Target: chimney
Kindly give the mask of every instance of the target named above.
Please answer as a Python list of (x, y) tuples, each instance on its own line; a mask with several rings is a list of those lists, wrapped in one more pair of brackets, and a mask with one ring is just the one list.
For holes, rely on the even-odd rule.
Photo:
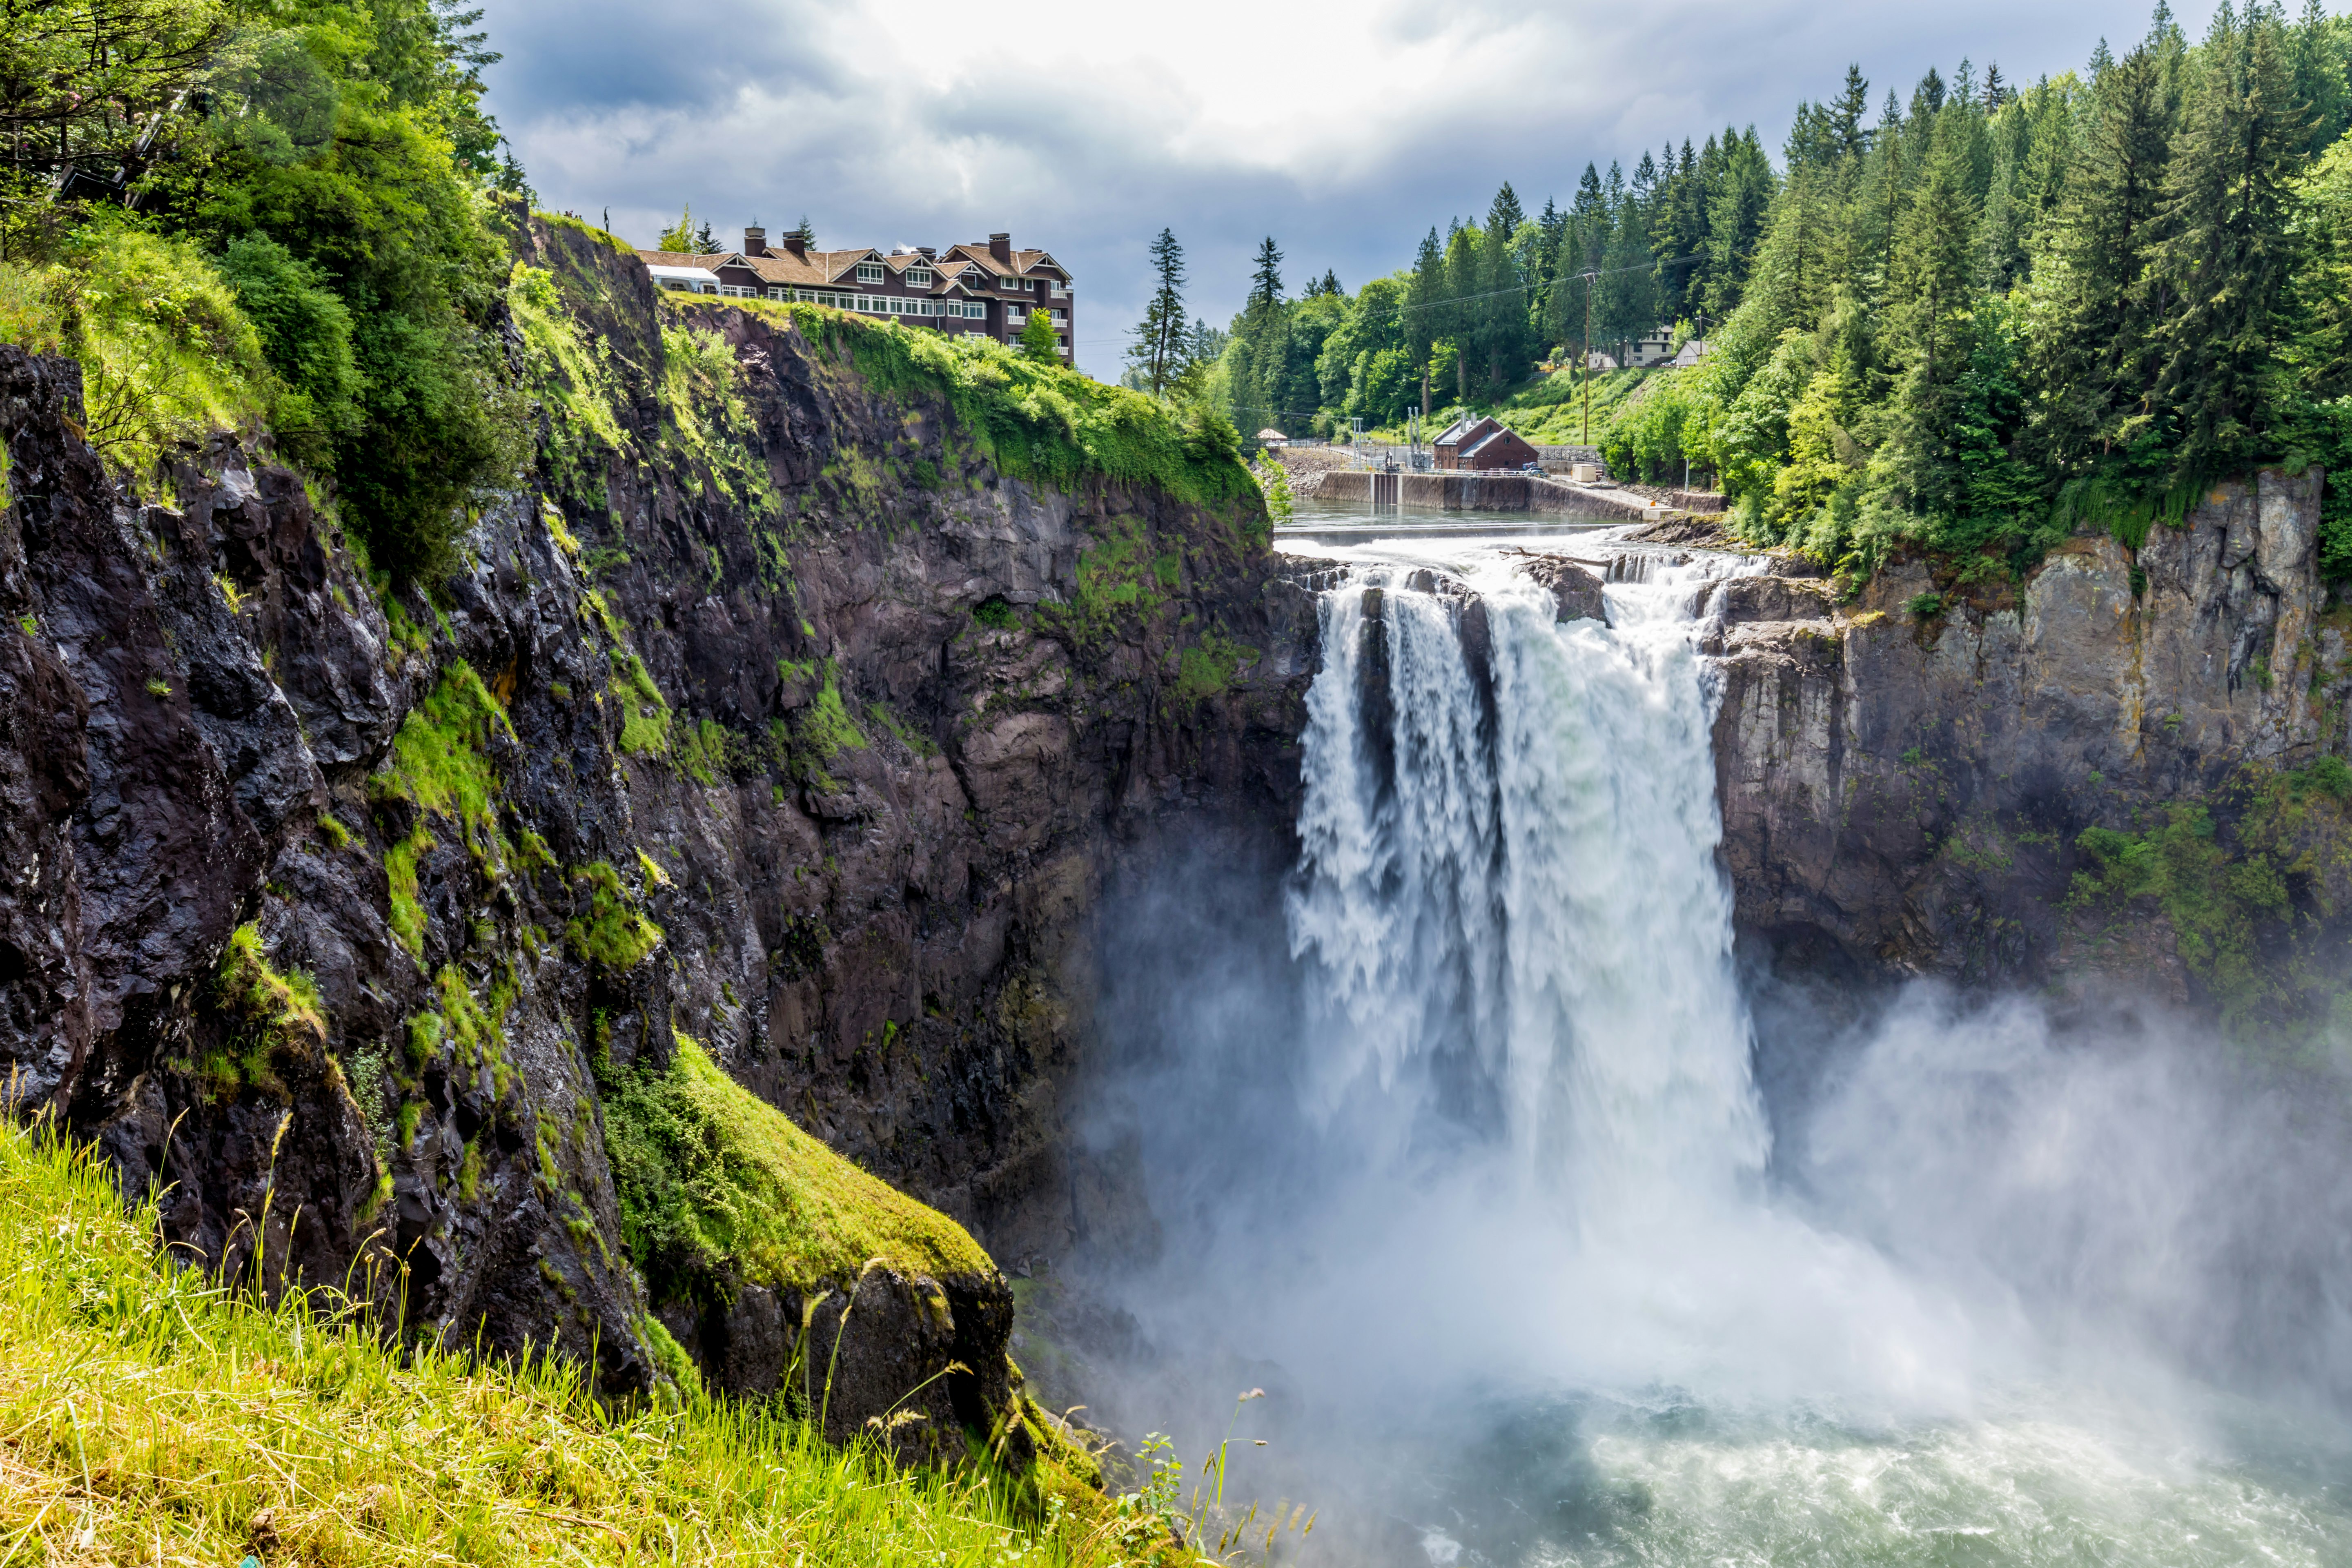
[(747, 256), (759, 257), (767, 255), (764, 227), (757, 226), (748, 226), (744, 231), (743, 251)]
[(796, 258), (806, 259), (806, 239), (801, 232), (795, 230), (787, 233), (783, 237), (782, 243), (786, 250)]
[(995, 233), (989, 236), (988, 247), (991, 254), (1000, 264), (1009, 268), (1012, 264), (1013, 257), (1009, 233)]
[(917, 247), (918, 253), (927, 260), (937, 260), (937, 252), (936, 247)]

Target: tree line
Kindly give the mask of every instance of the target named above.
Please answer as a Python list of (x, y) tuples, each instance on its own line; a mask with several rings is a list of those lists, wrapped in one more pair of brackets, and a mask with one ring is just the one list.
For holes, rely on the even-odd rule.
[[(1653, 376), (1606, 437), (1612, 465), (1646, 478), (1679, 477), (1686, 462), (1718, 478), (1745, 533), (1860, 574), (1907, 541), (1945, 559), (1960, 580), (2014, 574), (2079, 526), (2108, 526), (2134, 546), (2158, 519), (2177, 519), (2214, 479), (2263, 463), (2352, 468), (2352, 24), (2321, 9), (2227, 0), (2193, 41), (2160, 3), (2144, 37), (2118, 50), (2101, 41), (2084, 68), (2016, 85), (1966, 63), (1878, 98), (1857, 68), (1823, 100), (1801, 102), (1776, 163), (1748, 130), (1586, 173), (1570, 202), (1528, 217), (1507, 184), (1480, 220), (1428, 231), (1412, 265), (1348, 295), (1334, 287), (1284, 300), (1270, 240), (1207, 385), (1223, 395), (1244, 428), (1386, 425), (1434, 401), (1495, 401), (1527, 378), (1539, 353), (1574, 358), (1673, 324), (1710, 346), (1698, 366)], [(2331, 575), (2352, 575), (2352, 486), (2330, 486), (2323, 554)]]
[(1778, 180), (1752, 127), (1642, 154), (1630, 176), (1613, 161), (1605, 174), (1589, 163), (1569, 206), (1549, 200), (1531, 216), (1508, 181), (1495, 195), (1483, 219), (1454, 219), (1424, 235), (1412, 264), (1349, 295), (1328, 269), (1293, 299), (1284, 292), (1282, 250), (1272, 237), (1260, 244), (1244, 306), (1222, 334), (1197, 321), (1185, 335), (1181, 247), (1165, 229), (1152, 247), (1156, 289), (1129, 353), (1129, 384), (1162, 394), (1178, 385), (1171, 365), (1249, 429), (1270, 425), (1294, 435), (1345, 427), (1352, 418), (1379, 428), (1440, 403), (1496, 397), (1527, 378), (1543, 354), (1616, 351), (1678, 320), (1697, 332), (1738, 305)]

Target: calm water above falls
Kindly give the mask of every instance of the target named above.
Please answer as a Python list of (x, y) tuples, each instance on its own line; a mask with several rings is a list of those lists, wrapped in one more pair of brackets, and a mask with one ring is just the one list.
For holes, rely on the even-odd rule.
[[(1370, 548), (1321, 605), (1326, 665), (1310, 695), (1299, 859), (1286, 896), (1289, 990), (1231, 963), (1219, 996), (1177, 1027), (1182, 1060), (1150, 1080), (1146, 1158), (1171, 1228), (1171, 1261), (1129, 1292), (1148, 1331), (1182, 1360), (1269, 1384), (1258, 1482), (1326, 1505), (1310, 1560), (1448, 1563), (2352, 1563), (2351, 1459), (2336, 1416), (2189, 1376), (2149, 1323), (2203, 1313), (2231, 1332), (2226, 1231), (2262, 1219), (2214, 1197), (2265, 1108), (2226, 1101), (2146, 1039), (2126, 1051), (2064, 1037), (2031, 1002), (1960, 1005), (1927, 990), (1891, 999), (1863, 1024), (1818, 1022), (1836, 1061), (1795, 1104), (1769, 1110), (1756, 1081), (1758, 1002), (1735, 960), (1729, 889), (1717, 864), (1709, 678), (1693, 637), (1722, 559), (1664, 567), (1609, 589), (1611, 623), (1554, 623), (1552, 603), (1501, 546), (1425, 541), (1439, 558), (1382, 563)], [(2343, 1339), (2342, 1258), (2318, 1260), (2317, 1306), (2287, 1321)], [(1412, 572), (1449, 566), (1449, 592)]]

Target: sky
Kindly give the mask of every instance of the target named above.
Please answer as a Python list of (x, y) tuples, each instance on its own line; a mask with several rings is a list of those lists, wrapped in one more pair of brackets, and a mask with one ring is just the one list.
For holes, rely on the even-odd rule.
[[(1987, 0), (1955, 7), (1866, 0), (1459, 0), (1448, 5), (1201, 0), (1188, 5), (1040, 5), (1032, 0), (485, 0), (490, 44), (506, 57), (487, 71), (488, 100), (545, 208), (573, 211), (645, 247), (688, 205), (729, 246), (752, 220), (777, 233), (808, 216), (823, 247), (951, 245), (1009, 230), (1016, 246), (1045, 248), (1075, 276), (1078, 364), (1112, 380), (1150, 286), (1145, 247), (1164, 226), (1186, 247), (1192, 311), (1222, 327), (1242, 303), (1256, 244), (1276, 237), (1291, 294), (1331, 268), (1347, 289), (1409, 263), (1420, 235), (1454, 216), (1479, 217), (1507, 178), (1530, 213), (1570, 197), (1586, 162), (1635, 163), (1643, 151), (1753, 122), (1776, 157), (1799, 100), (1830, 98), (1856, 62), (1880, 101), (1890, 86), (1904, 99), (1929, 66), (1949, 77), (1964, 56), (2017, 82), (2084, 66), (2102, 35), (2119, 43), (2145, 33), (2150, 11), (2137, 0)], [(2179, 13), (2193, 37), (2210, 16), (2207, 0), (2188, 0)]]

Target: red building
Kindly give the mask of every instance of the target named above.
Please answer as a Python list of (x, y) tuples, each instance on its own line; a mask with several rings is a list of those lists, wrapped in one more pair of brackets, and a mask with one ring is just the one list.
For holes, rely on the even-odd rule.
[(1437, 436), (1433, 443), (1434, 468), (1449, 471), (1515, 470), (1538, 462), (1539, 455), (1528, 442), (1491, 416), (1465, 416)]
[(1074, 302), (1071, 277), (1045, 250), (1014, 250), (1006, 233), (992, 235), (985, 244), (955, 245), (943, 254), (930, 247), (900, 247), (888, 253), (872, 247), (827, 251), (808, 248), (796, 234), (770, 248), (763, 228), (747, 227), (740, 250), (711, 254), (638, 250), (657, 287), (674, 290), (817, 303), (849, 311), (886, 317), (953, 334), (979, 333), (1007, 342), (1018, 337), (1033, 310), (1049, 311), (1066, 363), (1072, 353)]

